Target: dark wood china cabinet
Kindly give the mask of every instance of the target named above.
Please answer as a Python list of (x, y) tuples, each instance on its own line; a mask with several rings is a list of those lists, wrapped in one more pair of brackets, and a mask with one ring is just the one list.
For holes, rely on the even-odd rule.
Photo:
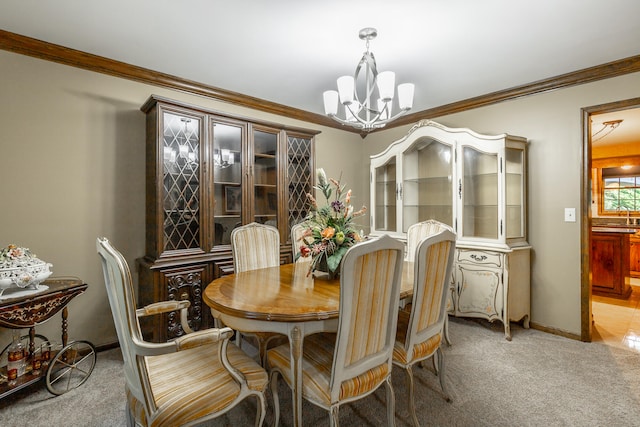
[[(306, 194), (312, 191), (314, 175), (314, 137), (318, 132), (240, 118), (152, 95), (141, 108), (146, 115), (146, 255), (137, 261), (139, 280), (139, 304), (143, 305), (162, 300), (187, 300), (191, 302), (189, 324), (195, 330), (212, 326), (211, 314), (201, 298), (206, 285), (215, 278), (233, 271), (229, 234), (235, 227), (255, 221), (276, 226), (280, 232), (282, 262), (291, 262), (290, 228), (307, 215)], [(162, 322), (143, 324), (143, 329), (150, 339), (164, 341), (184, 334), (175, 313), (164, 317)]]

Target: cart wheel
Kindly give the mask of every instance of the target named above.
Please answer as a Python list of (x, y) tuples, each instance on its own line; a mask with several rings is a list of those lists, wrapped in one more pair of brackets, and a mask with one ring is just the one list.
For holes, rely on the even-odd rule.
[[(51, 344), (47, 337), (43, 335), (39, 334), (35, 334), (34, 344), (36, 350), (40, 349), (42, 350), (46, 349), (51, 351)], [(11, 341), (0, 353), (0, 366), (6, 366), (7, 364), (8, 349), (12, 345)], [(29, 335), (24, 335), (19, 338), (24, 347), (28, 352), (29, 348)]]
[(89, 341), (75, 341), (63, 347), (51, 360), (46, 375), (46, 387), (52, 394), (59, 395), (63, 394), (83, 384), (93, 371), (96, 361), (96, 349)]

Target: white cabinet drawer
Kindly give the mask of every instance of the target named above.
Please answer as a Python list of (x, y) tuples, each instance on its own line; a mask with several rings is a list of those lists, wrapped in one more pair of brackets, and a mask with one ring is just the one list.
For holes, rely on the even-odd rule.
[(467, 249), (457, 249), (456, 260), (459, 263), (470, 263), (480, 265), (502, 268), (503, 266), (503, 254), (498, 252)]

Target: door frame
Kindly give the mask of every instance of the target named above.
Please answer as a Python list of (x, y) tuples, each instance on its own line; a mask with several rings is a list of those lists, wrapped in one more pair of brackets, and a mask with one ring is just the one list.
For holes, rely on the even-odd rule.
[(640, 98), (630, 99), (581, 108), (582, 147), (581, 202), (581, 309), (581, 341), (592, 342), (593, 322), (592, 316), (590, 264), (591, 246), (591, 235), (592, 217), (591, 213), (592, 197), (591, 191), (592, 185), (592, 152), (591, 129), (591, 115), (611, 112), (640, 107)]

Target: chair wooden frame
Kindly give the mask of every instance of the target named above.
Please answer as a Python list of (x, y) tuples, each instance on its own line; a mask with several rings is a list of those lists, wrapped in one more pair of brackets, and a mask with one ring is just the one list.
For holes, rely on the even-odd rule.
[[(266, 411), (265, 393), (268, 379), (266, 372), (255, 362), (229, 341), (233, 333), (230, 328), (212, 329), (193, 332), (187, 323), (187, 311), (190, 301), (172, 301), (158, 302), (136, 310), (130, 270), (124, 257), (104, 238), (97, 238), (97, 248), (102, 264), (105, 284), (124, 361), (127, 401), (128, 425), (158, 426), (167, 425), (190, 426), (223, 415), (249, 396), (255, 396), (257, 400), (256, 426), (262, 426)], [(187, 334), (169, 342), (155, 343), (145, 341), (140, 330), (139, 317), (179, 311), (182, 327)], [(176, 372), (184, 375), (175, 376)]]
[(393, 361), (394, 365), (404, 369), (407, 374), (410, 412), (415, 426), (419, 426), (415, 406), (414, 386), (412, 366), (429, 358), (437, 356), (437, 365), (436, 372), (439, 376), (442, 389), (446, 400), (451, 401), (446, 388), (444, 370), (444, 358), (441, 348), (445, 322), (447, 316), (446, 309), (447, 293), (449, 289), (449, 280), (454, 259), (456, 235), (451, 230), (443, 229), (438, 233), (422, 239), (417, 245), (414, 261), (414, 289), (410, 313), (400, 312), (400, 318), (398, 322), (398, 335), (399, 339), (396, 343)]
[[(302, 392), (305, 399), (330, 412), (330, 426), (339, 426), (338, 412), (340, 405), (368, 396), (384, 383), (386, 390), (388, 425), (395, 426), (395, 400), (391, 379), (392, 357), (395, 339), (403, 263), (403, 244), (397, 240), (386, 235), (351, 247), (343, 257), (340, 275), (340, 300), (337, 333), (312, 335), (306, 338), (302, 358), (303, 383)], [(277, 378), (280, 374), (291, 389), (291, 370), (288, 344), (269, 350), (270, 377), (272, 393), (274, 400), (275, 426), (279, 421), (279, 402), (277, 390)], [(329, 356), (320, 370), (322, 377), (318, 383), (305, 376), (319, 372), (317, 362), (305, 356), (313, 354), (316, 345), (328, 348)]]

